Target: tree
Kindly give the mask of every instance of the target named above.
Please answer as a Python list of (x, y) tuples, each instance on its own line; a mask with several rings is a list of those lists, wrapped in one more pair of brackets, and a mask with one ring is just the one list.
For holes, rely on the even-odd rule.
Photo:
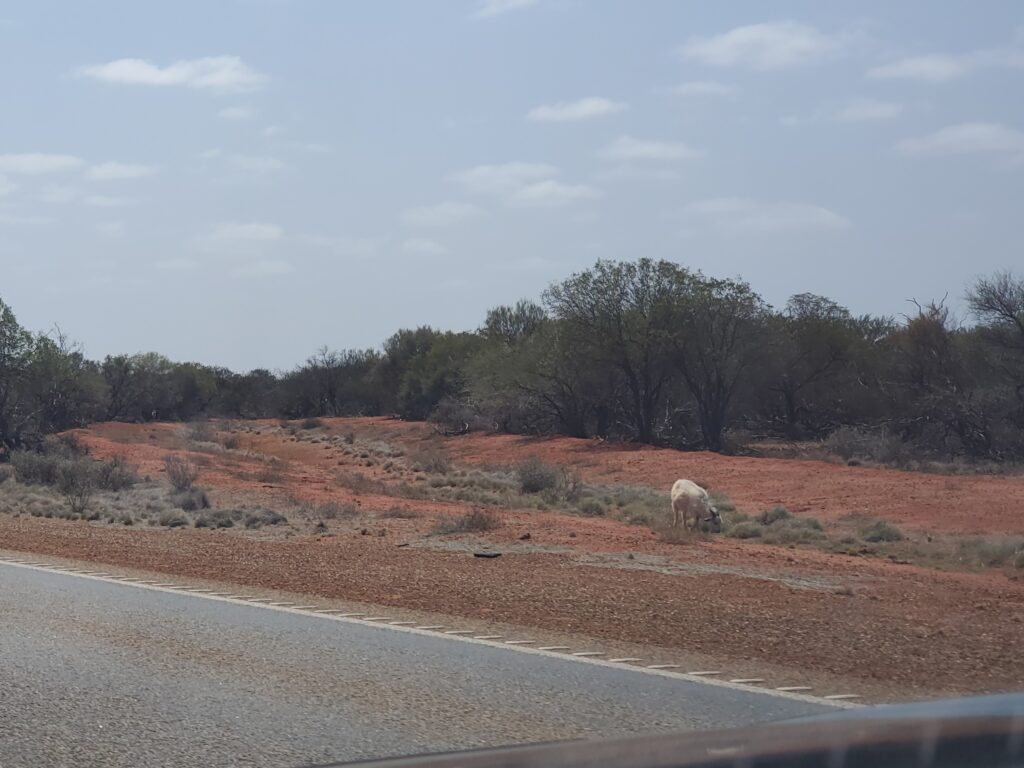
[(564, 323), (566, 336), (599, 368), (614, 370), (621, 375), (627, 396), (625, 411), (638, 441), (652, 444), (657, 438), (657, 419), (664, 394), (674, 370), (669, 352), (675, 303), (691, 279), (690, 272), (670, 262), (641, 259), (636, 262), (598, 261), (594, 267), (553, 285), (544, 293), (544, 301), (552, 316)]
[(0, 453), (4, 453), (23, 444), (25, 433), (33, 415), (27, 396), (26, 386), (30, 368), (33, 349), (33, 339), (30, 333), (21, 327), (9, 306), (0, 299)]
[(784, 421), (787, 433), (794, 437), (801, 419), (817, 427), (823, 426), (822, 414), (811, 415), (814, 406), (808, 393), (816, 389), (823, 392), (828, 400), (829, 386), (848, 366), (856, 337), (853, 320), (848, 310), (828, 298), (808, 293), (791, 296), (783, 312), (772, 319), (776, 331), (772, 357), (775, 367), (768, 389), (778, 394), (782, 400)]
[(967, 300), (973, 314), (984, 326), (985, 338), (1001, 351), (1000, 367), (1012, 384), (1020, 406), (1024, 410), (1024, 280), (1008, 272), (1000, 272), (991, 277), (979, 279), (967, 292)]
[(699, 274), (691, 277), (673, 310), (674, 329), (671, 336), (674, 353), (672, 358), (686, 388), (695, 401), (704, 444), (710, 451), (722, 450), (722, 435), (729, 422), (730, 409), (741, 387), (750, 386), (758, 376), (757, 365), (767, 357), (765, 343), (767, 339), (767, 305), (744, 281), (707, 278)]

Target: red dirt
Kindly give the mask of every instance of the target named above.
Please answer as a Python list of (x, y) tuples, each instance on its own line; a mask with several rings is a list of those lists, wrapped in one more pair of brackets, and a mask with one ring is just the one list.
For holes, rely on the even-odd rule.
[[(502, 526), (485, 537), (507, 553), (494, 561), (474, 558), (456, 540), (425, 536), (438, 516), (470, 508), (464, 504), (354, 494), (335, 482), (339, 469), (389, 481), (406, 479), (341, 452), (337, 446), (294, 439), (272, 422), (248, 423), (240, 434), (240, 451), (193, 454), (204, 463), (201, 480), (218, 504), (250, 501), (279, 505), (293, 499), (358, 501), (363, 516), (357, 521), (331, 521), (329, 536), (232, 533), (197, 530), (125, 529), (80, 522), (0, 517), (0, 547), (272, 588), (497, 621), (773, 664), (886, 686), (903, 697), (934, 694), (1024, 689), (1024, 583), (1015, 572), (953, 573), (804, 549), (786, 549), (717, 538), (682, 546), (664, 543), (649, 529), (602, 518), (585, 518), (533, 511), (501, 511)], [(574, 466), (590, 483), (669, 486), (676, 477), (692, 477), (728, 494), (740, 507), (754, 512), (777, 504), (833, 522), (852, 515), (878, 516), (910, 528), (943, 532), (1024, 533), (1024, 480), (1017, 478), (925, 475), (794, 460), (737, 458), (571, 440), (471, 435), (441, 440), (424, 425), (377, 419), (331, 419), (319, 434), (340, 435), (350, 431), (411, 450), (442, 443), (459, 465), (507, 465), (532, 454), (554, 464)], [(80, 434), (96, 457), (123, 453), (145, 474), (160, 477), (166, 453), (186, 447), (180, 425), (102, 424)], [(251, 476), (267, 464), (244, 451), (285, 459), (284, 477), (262, 483)], [(374, 514), (397, 505), (415, 513), (411, 519), (391, 519)], [(362, 526), (386, 536), (359, 535)]]

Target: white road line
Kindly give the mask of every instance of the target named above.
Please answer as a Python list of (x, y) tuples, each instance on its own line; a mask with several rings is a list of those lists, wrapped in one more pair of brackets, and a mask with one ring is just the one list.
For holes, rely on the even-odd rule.
[(414, 627), (419, 630), (439, 630), (444, 628), (444, 625), (422, 625)]
[(474, 639), (479, 640), (494, 640), (503, 639), (504, 636), (498, 635), (473, 635)]
[(722, 674), (720, 671), (691, 671), (686, 673), (691, 676), (714, 676)]
[(797, 691), (808, 691), (814, 689), (810, 686), (784, 686), (780, 687), (776, 687), (775, 690), (780, 691), (788, 691), (792, 692)]
[[(674, 671), (679, 665), (626, 666), (603, 659), (558, 653), (567, 646), (531, 646), (500, 644), (505, 652), (535, 655), (574, 663), (587, 664), (630, 673), (651, 675), (674, 680), (739, 691), (749, 694), (782, 698), (841, 709), (859, 709), (866, 705), (848, 700), (861, 697), (855, 694), (835, 694), (823, 697), (792, 691), (783, 691), (705, 678), (700, 675), (721, 674), (716, 672), (683, 673)], [(44, 565), (0, 560), (0, 566), (6, 565), (51, 573), (69, 578), (80, 578), (104, 582), (121, 587), (156, 591), (199, 599), (223, 602), (246, 608), (287, 612), (307, 617), (373, 628), (373, 631), (403, 632), (427, 637), (480, 645), (492, 649), (500, 647), (491, 642), (478, 640), (466, 636), (474, 633), (469, 630), (448, 630), (441, 633), (407, 626), (393, 626), (379, 623), (367, 624), (365, 620), (338, 615), (305, 611), (298, 611), (294, 608), (269, 606), (267, 598), (248, 598), (240, 600), (146, 584), (114, 578), (55, 571)]]
[(524, 639), (518, 640), (506, 640), (503, 642), (507, 645), (528, 645), (536, 643), (534, 640)]
[(293, 610), (301, 610), (305, 611), (314, 609), (318, 606), (310, 605), (296, 605)]
[(755, 683), (763, 683), (765, 679), (761, 678), (738, 678), (734, 679), (731, 679), (730, 682), (735, 683), (746, 683), (750, 684)]
[(392, 626), (412, 626), (417, 622), (409, 621), (402, 621), (389, 621), (388, 624)]
[(585, 651), (581, 652), (575, 652), (570, 655), (577, 657), (592, 657), (601, 656), (605, 654), (603, 652), (589, 651)]
[(372, 622), (379, 622), (388, 621), (389, 617), (364, 617), (361, 621)]
[(560, 646), (557, 645), (553, 646), (543, 646), (536, 649), (539, 651), (545, 651), (549, 652), (554, 651), (562, 651), (571, 649), (569, 646)]

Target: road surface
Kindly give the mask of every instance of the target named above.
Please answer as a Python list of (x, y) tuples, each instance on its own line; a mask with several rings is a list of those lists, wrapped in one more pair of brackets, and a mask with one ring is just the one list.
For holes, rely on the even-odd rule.
[(154, 590), (0, 563), (0, 764), (6, 768), (25, 766), (293, 766), (452, 749), (558, 739), (725, 727), (828, 711), (825, 705), (762, 693), (721, 687), (444, 638)]

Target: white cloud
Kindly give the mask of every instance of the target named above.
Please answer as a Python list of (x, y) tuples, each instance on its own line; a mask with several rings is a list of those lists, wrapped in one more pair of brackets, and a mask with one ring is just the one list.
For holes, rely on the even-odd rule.
[(407, 225), (422, 227), (443, 227), (455, 225), (475, 217), (482, 213), (480, 208), (472, 204), (450, 201), (446, 201), (436, 205), (413, 208), (403, 213), (402, 218)]
[(230, 167), (241, 172), (257, 175), (262, 175), (282, 171), (288, 168), (287, 164), (276, 157), (268, 156), (255, 156), (240, 154), (226, 154), (222, 157)]
[(157, 269), (169, 271), (188, 271), (198, 269), (200, 265), (198, 261), (192, 259), (182, 258), (176, 258), (158, 261), (155, 265)]
[(477, 18), (488, 18), (504, 14), (513, 11), (522, 10), (528, 8), (537, 4), (539, 0), (482, 0), (478, 4), (477, 10), (472, 15)]
[(824, 207), (792, 201), (764, 201), (747, 198), (729, 197), (725, 198), (713, 198), (697, 201), (684, 207), (683, 212), (688, 218), (702, 221), (716, 229), (728, 232), (764, 234), (771, 233), (842, 229), (851, 226), (848, 219)]
[(997, 123), (969, 122), (945, 127), (926, 136), (906, 139), (898, 143), (897, 149), (904, 153), (914, 155), (952, 155), (985, 153), (996, 154), (1010, 154), (1024, 156), (1024, 132)]
[(96, 225), (96, 231), (105, 236), (113, 238), (121, 237), (124, 233), (125, 228), (123, 222), (117, 221), (110, 221), (108, 222), (102, 222)]
[(446, 247), (432, 240), (414, 238), (405, 240), (402, 244), (402, 247), (406, 252), (423, 255), (443, 255), (449, 252)]
[[(992, 68), (1024, 68), (1024, 49), (1017, 47), (1000, 47), (1002, 48), (983, 49), (961, 54), (936, 53), (902, 58), (892, 62), (869, 69), (866, 76), (874, 79), (891, 80), (909, 80), (935, 84), (946, 82), (964, 77), (979, 69)], [(1016, 40), (1019, 46), (1020, 40)]]
[(622, 102), (618, 102), (602, 97), (587, 97), (571, 102), (563, 102), (539, 106), (532, 109), (526, 114), (526, 119), (535, 122), (567, 122), (584, 120), (608, 116), (626, 110), (629, 106)]
[(84, 197), (84, 202), (90, 206), (108, 208), (125, 207), (137, 204), (137, 201), (131, 198), (107, 196), (101, 195), (92, 195)]
[(85, 162), (80, 158), (75, 156), (62, 154), (27, 153), (0, 155), (0, 173), (27, 175), (40, 175), (68, 171), (80, 167)]
[(235, 270), (235, 274), (242, 276), (259, 277), (266, 277), (277, 276), (287, 274), (295, 271), (294, 267), (290, 262), (282, 260), (261, 259), (241, 266)]
[(823, 105), (809, 115), (801, 115), (797, 114), (784, 116), (779, 120), (784, 126), (795, 126), (824, 121), (849, 123), (858, 122), (874, 122), (893, 119), (904, 113), (903, 104), (868, 98), (858, 98), (843, 102)]
[(277, 225), (261, 222), (248, 222), (226, 221), (217, 225), (214, 229), (205, 239), (212, 244), (271, 242), (279, 240), (285, 235), (283, 229)]
[(708, 37), (692, 37), (679, 50), (681, 57), (714, 66), (738, 66), (761, 70), (781, 69), (797, 66), (817, 59), (838, 49), (840, 45), (839, 39), (824, 34), (812, 26), (794, 21), (782, 21), (741, 26), (721, 34)]
[(901, 104), (865, 98), (852, 100), (837, 108), (833, 114), (833, 119), (842, 122), (868, 122), (892, 119), (902, 114), (903, 108)]
[(868, 71), (868, 76), (875, 79), (906, 79), (937, 83), (957, 78), (967, 74), (971, 67), (970, 63), (966, 58), (937, 54), (902, 59), (891, 63), (873, 68)]
[(188, 60), (180, 60), (162, 68), (143, 59), (120, 59), (104, 64), (81, 67), (77, 71), (78, 75), (112, 83), (157, 86), (178, 86), (219, 91), (243, 91), (252, 90), (262, 85), (267, 77), (247, 66), (239, 57), (227, 55)]
[(601, 151), (602, 155), (608, 159), (628, 161), (639, 160), (649, 160), (670, 161), (688, 159), (699, 157), (701, 153), (682, 143), (646, 140), (642, 140), (627, 136), (621, 136)]
[(218, 116), (223, 119), (235, 121), (246, 121), (255, 119), (256, 113), (253, 108), (246, 106), (225, 107), (218, 112)]
[(113, 162), (107, 162), (91, 166), (85, 173), (88, 178), (94, 180), (117, 180), (136, 179), (154, 174), (158, 170), (154, 166)]
[(373, 237), (326, 236), (316, 235), (303, 235), (299, 239), (303, 242), (313, 246), (330, 250), (338, 255), (359, 258), (370, 258), (375, 257), (387, 238)]
[(282, 133), (284, 129), (278, 125), (268, 125), (262, 130), (262, 134), (267, 137), (271, 137)]
[(678, 172), (670, 168), (663, 168), (641, 167), (629, 164), (619, 164), (599, 173), (598, 178), (611, 181), (670, 181), (678, 179), (680, 176)]
[(674, 95), (683, 97), (700, 96), (721, 96), (734, 94), (735, 87), (716, 81), (688, 81), (672, 87), (668, 90)]
[(557, 175), (558, 169), (548, 164), (527, 162), (511, 162), (502, 164), (479, 165), (454, 174), (449, 178), (461, 184), (469, 191), (476, 193), (507, 194), (526, 184), (548, 178)]
[(65, 204), (74, 201), (78, 196), (78, 190), (73, 187), (61, 185), (47, 185), (42, 188), (35, 199), (48, 204)]
[(602, 196), (602, 192), (596, 188), (580, 184), (565, 184), (552, 179), (542, 181), (527, 185), (516, 191), (510, 198), (510, 202), (515, 205), (534, 207), (558, 207), (582, 200), (589, 200), (598, 198)]

